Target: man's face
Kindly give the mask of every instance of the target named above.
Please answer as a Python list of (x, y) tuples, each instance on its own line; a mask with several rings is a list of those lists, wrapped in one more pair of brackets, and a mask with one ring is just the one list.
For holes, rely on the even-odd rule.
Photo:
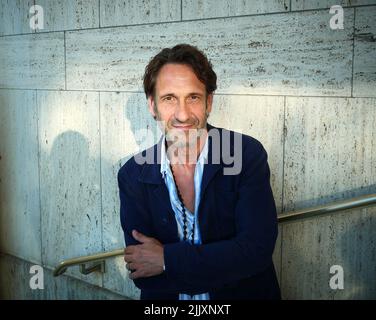
[(149, 97), (148, 102), (149, 110), (153, 116), (155, 116), (157, 120), (162, 122), (164, 131), (167, 137), (184, 137), (186, 142), (189, 143), (188, 136), (192, 138), (198, 129), (206, 128), (207, 116), (210, 112), (212, 107), (213, 94), (207, 95), (205, 86), (197, 77), (190, 67), (182, 64), (166, 64), (160, 69), (156, 82), (154, 97)]

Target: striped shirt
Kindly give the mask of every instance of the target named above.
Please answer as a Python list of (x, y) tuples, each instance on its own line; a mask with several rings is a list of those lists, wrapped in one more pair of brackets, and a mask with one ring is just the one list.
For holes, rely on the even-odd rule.
[[(201, 184), (203, 173), (205, 160), (207, 159), (208, 153), (208, 139), (207, 137), (204, 146), (198, 159), (195, 167), (194, 178), (195, 200), (195, 210), (194, 214), (185, 207), (187, 219), (187, 242), (192, 238), (192, 232), (193, 222), (195, 222), (194, 242), (195, 246), (201, 244), (201, 238), (198, 217), (198, 211), (201, 189)], [(162, 142), (161, 151), (161, 173), (167, 187), (169, 194), (171, 206), (175, 214), (175, 218), (177, 223), (180, 241), (183, 241), (183, 225), (184, 227), (181, 205), (172, 173), (169, 160), (166, 152), (165, 137), (164, 137)], [(191, 295), (180, 293), (179, 296), (179, 300), (210, 300), (209, 293), (198, 294), (196, 295)]]

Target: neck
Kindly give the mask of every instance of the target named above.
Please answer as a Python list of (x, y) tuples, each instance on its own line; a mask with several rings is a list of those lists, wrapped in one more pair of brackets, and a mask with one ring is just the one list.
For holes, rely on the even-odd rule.
[(189, 169), (194, 169), (198, 159), (201, 153), (206, 141), (207, 135), (207, 130), (205, 129), (195, 140), (184, 146), (178, 147), (174, 145), (174, 143), (167, 141), (167, 154), (170, 161), (171, 165), (175, 167), (179, 167)]

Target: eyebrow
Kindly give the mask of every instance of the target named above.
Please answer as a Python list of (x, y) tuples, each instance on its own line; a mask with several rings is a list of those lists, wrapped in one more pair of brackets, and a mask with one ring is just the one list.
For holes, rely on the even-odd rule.
[(197, 92), (192, 92), (187, 95), (189, 96), (193, 95), (204, 96), (204, 94)]
[(163, 99), (164, 97), (171, 96), (176, 97), (176, 95), (172, 93), (168, 93), (164, 94), (158, 98)]
[[(161, 94), (160, 99), (163, 99), (164, 97), (171, 96), (177, 98), (177, 96), (175, 94), (171, 93), (167, 93), (162, 95)], [(197, 92), (191, 92), (189, 93), (188, 93), (187, 97), (194, 95), (201, 96), (201, 97), (205, 95), (204, 94)]]

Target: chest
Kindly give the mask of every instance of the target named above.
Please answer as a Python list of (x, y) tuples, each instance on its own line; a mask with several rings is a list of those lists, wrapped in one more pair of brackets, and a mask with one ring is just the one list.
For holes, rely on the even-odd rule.
[(180, 192), (181, 197), (185, 206), (190, 212), (194, 213), (195, 209), (195, 197), (194, 176), (194, 172), (174, 172), (176, 187), (177, 185), (178, 192)]

